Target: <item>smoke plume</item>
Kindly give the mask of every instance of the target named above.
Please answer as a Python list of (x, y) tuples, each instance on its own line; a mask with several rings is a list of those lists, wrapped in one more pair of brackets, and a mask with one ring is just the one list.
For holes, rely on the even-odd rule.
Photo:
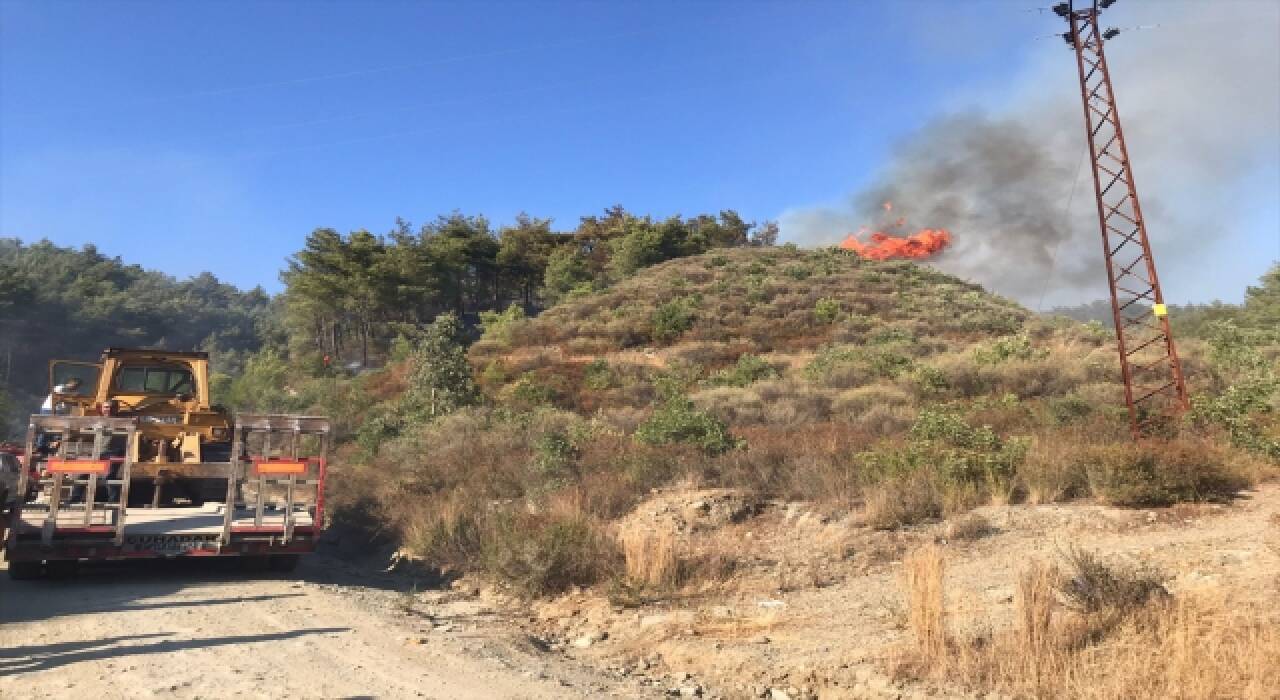
[[(991, 111), (964, 111), (941, 116), (900, 143), (868, 188), (833, 206), (791, 209), (780, 216), (783, 238), (805, 245), (829, 245), (873, 220), (886, 200), (915, 228), (947, 228), (955, 238), (930, 264), (1031, 304), (1076, 302), (1106, 294), (1090, 167), (1084, 159), (1085, 140), (1074, 57), (1065, 43), (1048, 41), (1018, 80), (983, 93), (1005, 95), (1005, 105)], [(1139, 192), (1160, 269), (1201, 266), (1213, 253), (1214, 242), (1230, 237), (1240, 189), (1274, 172), (1280, 157), (1280, 4), (1267, 2), (1133, 3), (1127, 12), (1103, 16), (1103, 26), (1158, 19), (1158, 29), (1124, 33), (1106, 47)], [(1055, 16), (1044, 20), (1049, 30), (1066, 28)], [(1260, 251), (1262, 258), (1278, 251)]]

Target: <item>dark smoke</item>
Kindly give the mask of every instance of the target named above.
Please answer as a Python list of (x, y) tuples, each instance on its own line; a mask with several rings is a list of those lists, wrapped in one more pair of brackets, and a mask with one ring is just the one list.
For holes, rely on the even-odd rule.
[[(994, 113), (971, 112), (941, 116), (899, 144), (870, 187), (849, 197), (842, 205), (791, 209), (780, 216), (783, 238), (808, 246), (836, 243), (846, 234), (884, 220), (883, 202), (893, 202), (892, 217), (906, 216), (907, 228), (948, 228), (955, 243), (932, 264), (1034, 306), (1097, 299), (1106, 292), (1090, 165), (1080, 168), (1086, 145), (1074, 61), (1068, 48), (1059, 44), (1036, 55), (1019, 80), (990, 90), (1004, 97), (1008, 106)], [(1186, 272), (1211, 265), (1235, 231), (1240, 189), (1280, 170), (1280, 3), (1247, 2), (1193, 3), (1143, 3), (1112, 19), (1120, 23), (1157, 12), (1161, 28), (1127, 35), (1108, 45), (1108, 55), (1138, 187), (1159, 265), (1190, 289), (1196, 275)], [(1166, 284), (1167, 297), (1186, 299), (1181, 295)], [(1258, 251), (1263, 259), (1280, 251)]]

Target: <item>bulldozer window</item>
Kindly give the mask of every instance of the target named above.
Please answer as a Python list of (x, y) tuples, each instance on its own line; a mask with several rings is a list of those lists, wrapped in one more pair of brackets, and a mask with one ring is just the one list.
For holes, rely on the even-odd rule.
[(184, 369), (157, 367), (125, 367), (117, 374), (116, 383), (117, 390), (128, 392), (156, 394), (171, 394), (190, 393), (194, 391), (194, 383), (191, 371)]
[[(91, 396), (96, 388), (100, 368), (96, 365), (85, 363), (56, 361), (53, 364), (50, 376), (51, 381), (50, 392), (62, 386), (61, 393), (69, 395), (84, 396)], [(73, 380), (79, 380), (78, 385), (72, 386)]]

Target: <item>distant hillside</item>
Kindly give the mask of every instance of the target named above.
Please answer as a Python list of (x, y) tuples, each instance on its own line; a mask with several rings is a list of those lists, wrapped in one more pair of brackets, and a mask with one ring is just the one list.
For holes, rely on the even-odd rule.
[(358, 485), (335, 504), (342, 513), (362, 513), (400, 536), (408, 551), (441, 568), (480, 570), (533, 594), (604, 581), (630, 591), (633, 559), (611, 536), (613, 524), (658, 488), (678, 482), (739, 490), (761, 497), (812, 501), (824, 508), (858, 512), (873, 527), (897, 528), (965, 511), (981, 503), (1092, 498), (1111, 503), (1146, 504), (1225, 497), (1266, 472), (1254, 456), (1275, 453), (1280, 427), (1272, 411), (1277, 385), (1265, 366), (1275, 347), (1225, 327), (1216, 342), (1188, 341), (1183, 349), (1198, 405), (1190, 420), (1169, 426), (1168, 440), (1132, 445), (1111, 335), (1102, 329), (1062, 318), (1043, 318), (969, 283), (910, 262), (869, 262), (842, 250), (807, 251), (786, 247), (723, 249), (655, 264), (600, 291), (576, 290), (536, 318), (525, 318), (519, 307), (483, 314), (483, 336), (463, 354), (456, 323), (436, 323), (404, 363), (362, 381), (379, 400), (361, 405), (355, 443), (341, 454), (346, 483)]

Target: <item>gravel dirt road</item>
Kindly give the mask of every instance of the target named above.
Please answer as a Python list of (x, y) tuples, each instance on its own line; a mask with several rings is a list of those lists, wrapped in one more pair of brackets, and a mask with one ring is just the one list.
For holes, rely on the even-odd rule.
[(0, 698), (244, 697), (513, 698), (645, 697), (654, 691), (603, 677), (558, 655), (544, 653), (475, 597), (447, 592), (405, 595), (406, 580), (363, 573), (336, 560), (318, 557), (288, 576), (246, 572), (219, 562), (174, 562), (86, 569), (73, 579), (14, 582), (0, 573)]

